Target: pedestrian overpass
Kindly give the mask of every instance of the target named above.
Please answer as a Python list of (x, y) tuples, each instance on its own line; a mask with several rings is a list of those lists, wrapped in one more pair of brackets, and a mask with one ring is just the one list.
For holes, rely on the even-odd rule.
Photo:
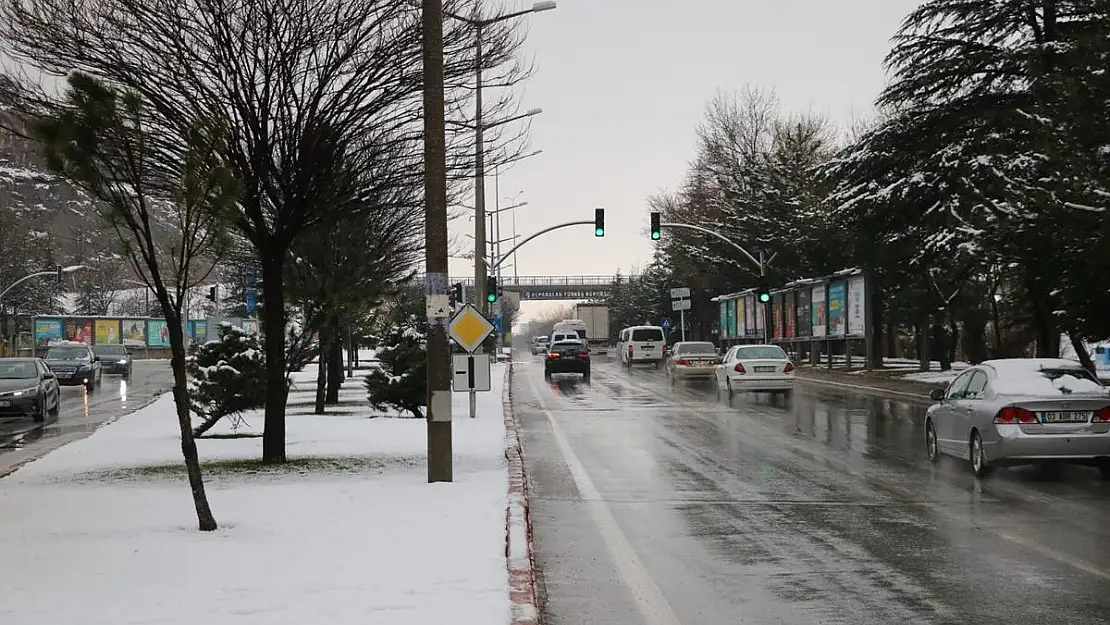
[[(563, 276), (503, 276), (500, 281), (502, 290), (517, 293), (521, 301), (553, 300), (587, 300), (608, 298), (617, 279), (617, 275)], [(474, 301), (474, 278), (451, 277), (449, 284), (463, 283), (466, 301), (470, 302)], [(619, 276), (623, 282), (629, 281), (629, 276)], [(416, 281), (423, 282), (423, 276), (417, 276)]]

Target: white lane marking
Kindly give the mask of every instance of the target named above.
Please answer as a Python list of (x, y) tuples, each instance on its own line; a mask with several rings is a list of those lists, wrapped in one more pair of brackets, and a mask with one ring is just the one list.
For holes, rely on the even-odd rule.
[(580, 461), (551, 411), (547, 407), (543, 395), (533, 376), (525, 374), (539, 404), (539, 408), (550, 424), (554, 438), (582, 498), (604, 540), (613, 561), (644, 619), (644, 625), (682, 625), (660, 589), (628, 541), (583, 465)]

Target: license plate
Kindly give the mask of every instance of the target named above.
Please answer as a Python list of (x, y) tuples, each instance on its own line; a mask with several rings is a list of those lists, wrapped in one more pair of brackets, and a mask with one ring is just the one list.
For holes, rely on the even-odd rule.
[(11, 405), (11, 401), (7, 400), (0, 400), (0, 408), (4, 408), (12, 406)]
[(655, 346), (653, 345), (645, 345), (640, 348), (644, 350), (649, 350), (654, 349)]
[(776, 368), (773, 366), (754, 366), (754, 371), (758, 373), (766, 373), (775, 372)]
[(572, 359), (576, 356), (575, 355), (570, 353), (565, 353), (561, 355), (561, 358), (566, 359)]
[(1041, 423), (1085, 423), (1090, 420), (1092, 413), (1088, 411), (1071, 411), (1067, 412), (1044, 412), (1040, 413)]

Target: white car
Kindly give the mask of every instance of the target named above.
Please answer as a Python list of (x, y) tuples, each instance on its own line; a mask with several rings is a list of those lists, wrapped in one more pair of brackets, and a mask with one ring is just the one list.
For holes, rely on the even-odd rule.
[(725, 388), (730, 396), (735, 392), (760, 392), (779, 393), (789, 397), (794, 389), (794, 374), (795, 368), (788, 356), (780, 347), (773, 345), (739, 345), (731, 347), (722, 360), (716, 367), (716, 380), (718, 388)]
[(709, 379), (715, 377), (716, 367), (722, 361), (715, 345), (708, 342), (687, 341), (675, 343), (668, 356), (666, 370), (673, 385), (679, 380), (698, 378)]

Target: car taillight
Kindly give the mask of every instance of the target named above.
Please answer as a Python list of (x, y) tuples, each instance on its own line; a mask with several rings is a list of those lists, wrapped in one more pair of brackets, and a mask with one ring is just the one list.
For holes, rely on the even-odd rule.
[(559, 357), (559, 353), (557, 352), (549, 352), (548, 354), (548, 358), (557, 358)]
[(581, 358), (588, 359), (589, 357), (589, 352), (579, 352), (578, 356)]
[(734, 368), (735, 372), (743, 374), (747, 372), (746, 371), (744, 367), (741, 363), (737, 363)]
[(997, 414), (993, 422), (996, 424), (1013, 424), (1017, 423), (1024, 424), (1030, 424), (1039, 423), (1037, 416), (1031, 411), (1024, 408), (1008, 406), (1001, 409)]
[(676, 365), (681, 366), (689, 366), (690, 362), (690, 361), (684, 358), (681, 358), (676, 361)]
[(629, 355), (631, 355), (633, 352), (633, 346), (631, 345), (629, 345), (627, 350)]
[(783, 371), (785, 373), (789, 373), (793, 372), (795, 368), (794, 367), (791, 363), (787, 363), (784, 368)]
[(1096, 411), (1095, 412), (1092, 419), (1092, 423), (1110, 423), (1110, 406), (1102, 408)]

